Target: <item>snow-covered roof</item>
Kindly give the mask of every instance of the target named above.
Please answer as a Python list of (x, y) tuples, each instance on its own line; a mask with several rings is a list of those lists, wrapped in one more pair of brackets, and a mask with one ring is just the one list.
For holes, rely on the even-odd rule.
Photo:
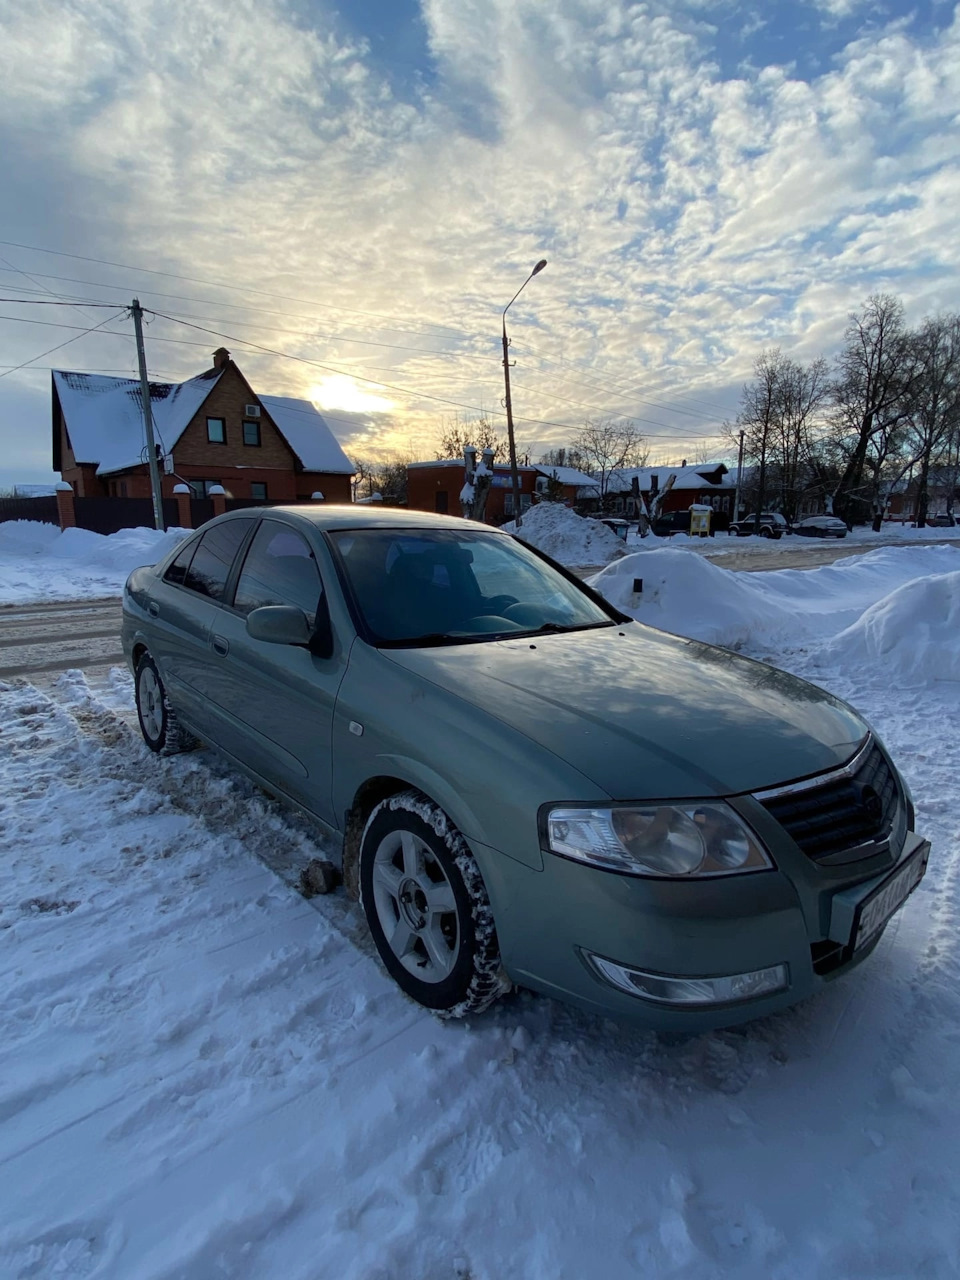
[(262, 394), (259, 399), (279, 430), (306, 470), (340, 474), (353, 474), (355, 469), (335, 438), (322, 415), (309, 401)]
[[(407, 469), (438, 468), (454, 468), (465, 469), (465, 460), (461, 457), (450, 459), (440, 459), (407, 463)], [(510, 462), (494, 462), (494, 472), (510, 471)], [(518, 464), (518, 472), (525, 472), (538, 471), (542, 469), (526, 464)], [(477, 460), (479, 465), (482, 455), (478, 451)]]
[[(144, 460), (144, 438), (140, 380), (55, 370), (53, 380), (77, 463), (97, 464), (97, 473), (101, 475), (136, 466)], [(354, 469), (319, 412), (310, 402), (277, 396), (259, 396), (259, 400), (306, 471), (353, 474)], [(223, 370), (213, 368), (180, 384), (153, 382), (149, 384), (155, 438), (165, 453), (170, 453), (220, 378)]]
[(632, 487), (632, 477), (638, 477), (640, 492), (649, 492), (651, 487), (651, 477), (656, 476), (658, 490), (663, 490), (671, 476), (676, 476), (672, 488), (681, 490), (730, 489), (735, 488), (735, 481), (725, 464), (720, 462), (685, 466), (656, 466), (621, 470), (612, 473), (608, 485), (608, 492), (629, 492)]
[(564, 486), (582, 487), (594, 489), (598, 488), (598, 483), (594, 478), (575, 468), (566, 466), (541, 465), (537, 467), (538, 472), (554, 479)]
[[(105, 474), (140, 464), (143, 460), (144, 440), (140, 380), (55, 370), (53, 380), (63, 413), (71, 445), (78, 463), (97, 464), (97, 474)], [(149, 386), (155, 437), (166, 453), (171, 450), (220, 377), (221, 370), (211, 369), (181, 384), (151, 382)]]

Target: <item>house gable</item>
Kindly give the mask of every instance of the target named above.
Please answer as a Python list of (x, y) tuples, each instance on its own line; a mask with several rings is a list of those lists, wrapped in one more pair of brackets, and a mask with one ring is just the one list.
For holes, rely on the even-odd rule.
[[(190, 420), (173, 449), (174, 466), (194, 466), (230, 469), (237, 467), (256, 467), (298, 472), (302, 469), (298, 458), (285, 440), (260, 400), (233, 361), (229, 360), (223, 365), (221, 375), (216, 385)], [(246, 418), (245, 407), (252, 404), (259, 405), (260, 446), (243, 444), (243, 424)], [(209, 442), (207, 432), (207, 418), (222, 418), (225, 424), (226, 444)]]

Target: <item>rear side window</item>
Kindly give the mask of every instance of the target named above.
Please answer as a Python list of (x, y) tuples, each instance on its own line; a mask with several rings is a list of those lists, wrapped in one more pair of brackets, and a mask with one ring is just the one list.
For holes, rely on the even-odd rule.
[(193, 556), (197, 548), (198, 539), (192, 537), (185, 544), (164, 574), (164, 581), (176, 585), (183, 585)]
[(221, 600), (224, 595), (226, 581), (237, 552), (254, 521), (247, 519), (236, 519), (211, 528), (202, 536), (187, 570), (183, 585), (214, 600)]
[(316, 615), (323, 587), (315, 556), (309, 545), (301, 535), (275, 521), (264, 520), (251, 543), (238, 580), (234, 604), (239, 611), (246, 615), (256, 608), (271, 605), (291, 605), (301, 609), (313, 621)]

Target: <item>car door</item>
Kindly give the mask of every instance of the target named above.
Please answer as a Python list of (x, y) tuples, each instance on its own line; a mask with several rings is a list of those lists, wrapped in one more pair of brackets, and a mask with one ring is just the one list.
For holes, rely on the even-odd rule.
[(269, 643), (252, 638), (246, 630), (246, 616), (255, 608), (271, 605), (291, 605), (302, 610), (313, 627), (319, 607), (326, 608), (325, 587), (315, 551), (302, 533), (277, 518), (264, 518), (247, 548), (230, 604), (217, 616), (210, 638), (215, 663), (214, 696), (229, 741), (228, 750), (268, 782), (333, 824), (331, 746), (334, 706), (346, 665), (346, 652), (335, 636), (332, 657), (318, 657), (308, 647)]
[(234, 559), (256, 523), (255, 518), (235, 518), (215, 525), (188, 541), (157, 585), (147, 607), (150, 618), (149, 645), (173, 704), (203, 734), (209, 732), (209, 687), (211, 670), (210, 631), (220, 608)]

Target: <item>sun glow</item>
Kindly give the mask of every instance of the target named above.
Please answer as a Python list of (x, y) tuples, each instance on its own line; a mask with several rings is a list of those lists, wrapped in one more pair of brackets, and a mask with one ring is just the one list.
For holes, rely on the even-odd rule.
[(365, 390), (349, 375), (338, 374), (325, 377), (311, 388), (310, 395), (311, 401), (322, 409), (361, 413), (378, 413), (389, 412), (393, 407), (393, 402)]

